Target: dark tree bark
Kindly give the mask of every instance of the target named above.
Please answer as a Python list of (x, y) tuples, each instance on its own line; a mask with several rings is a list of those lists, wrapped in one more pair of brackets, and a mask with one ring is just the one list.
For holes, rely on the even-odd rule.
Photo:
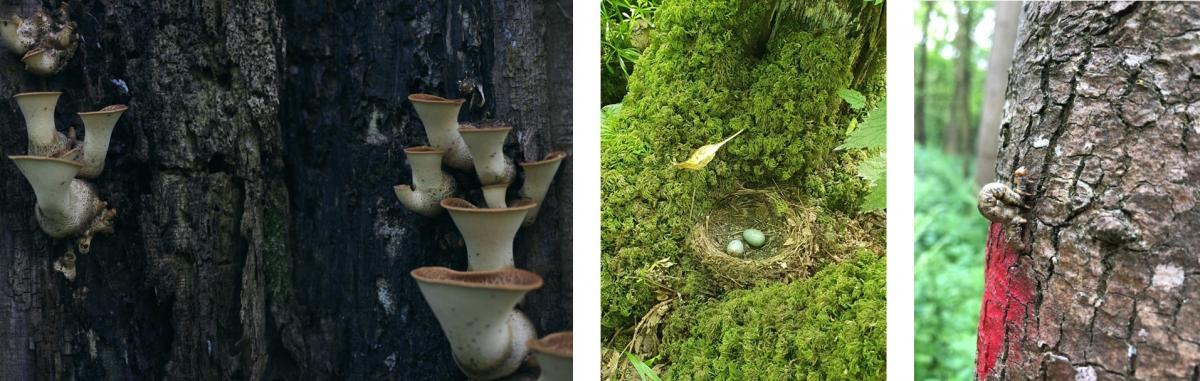
[(970, 134), (973, 129), (970, 108), (972, 92), (973, 52), (974, 46), (971, 32), (974, 28), (975, 16), (975, 6), (969, 2), (957, 2), (956, 18), (958, 25), (954, 46), (958, 54), (955, 65), (955, 86), (951, 101), (950, 115), (943, 142), (943, 152), (961, 155), (968, 152), (967, 146)]
[(925, 144), (927, 139), (925, 128), (925, 108), (927, 82), (928, 44), (928, 29), (934, 4), (930, 2), (919, 2), (917, 5), (924, 8), (922, 20), (922, 30), (921, 39), (917, 49), (917, 76), (915, 94), (915, 106), (914, 110), (915, 120), (915, 140), (917, 144)]
[(981, 187), (994, 179), (995, 159), (997, 155), (1001, 115), (1003, 110), (1009, 70), (1012, 64), (1014, 49), (1021, 6), (1021, 2), (996, 2), (994, 6), (995, 18), (991, 48), (985, 82), (978, 133), (976, 138), (975, 161), (975, 182), (977, 187)]
[[(985, 308), (1011, 308), (1022, 312), (1003, 322), (994, 369), (980, 375), (993, 379), (1089, 379), (1196, 380), (1200, 373), (1200, 217), (1196, 202), (1200, 189), (1200, 91), (1196, 90), (1200, 37), (1200, 6), (1188, 3), (1070, 3), (1040, 2), (1026, 4), (1007, 96), (1010, 107), (1005, 113), (1001, 133), (1001, 148), (996, 170), (1005, 179), (1019, 166), (1030, 171), (1028, 225), (1008, 227), (1007, 246), (1015, 249), (1014, 263), (1003, 268), (1005, 282), (1029, 285), (1027, 303), (985, 304)], [(1010, 301), (1021, 299), (1019, 287), (1000, 294)], [(989, 250), (989, 267), (995, 254), (1004, 250)]]
[[(90, 254), (78, 257), (78, 278), (69, 282), (51, 267), (74, 243), (49, 239), (33, 221), (34, 198), (27, 182), (6, 158), (0, 168), (0, 379), (453, 379), (462, 377), (452, 360), (446, 340), (408, 272), (426, 264), (465, 268), (462, 241), (448, 216), (428, 220), (402, 208), (390, 187), (411, 178), (401, 149), (425, 143), (424, 133), (406, 96), (412, 91), (458, 96), (458, 79), (473, 79), (482, 85), (487, 101), (482, 107), (464, 108), (462, 121), (490, 117), (513, 121), (515, 129), (505, 152), (516, 160), (539, 158), (553, 149), (571, 150), (570, 2), (489, 2), (398, 0), (354, 4), (317, 1), (87, 1), (71, 2), (71, 13), (83, 42), (66, 70), (45, 80), (27, 75), (16, 57), (0, 52), (0, 95), (37, 90), (63, 90), (57, 113), (59, 130), (78, 120), (73, 114), (121, 102), (131, 106), (115, 130), (105, 172), (94, 182), (103, 198), (119, 210), (114, 234), (98, 236)], [(518, 234), (516, 265), (543, 275), (546, 286), (530, 295), (521, 307), (542, 333), (571, 329), (571, 161), (567, 159), (535, 223)], [(4, 155), (25, 153), (24, 121), (14, 101), (0, 111), (0, 147)], [(472, 175), (458, 175), (463, 190), (476, 188)]]

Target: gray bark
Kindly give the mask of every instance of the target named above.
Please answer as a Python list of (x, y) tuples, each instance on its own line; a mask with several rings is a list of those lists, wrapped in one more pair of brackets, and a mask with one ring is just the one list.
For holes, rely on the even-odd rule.
[[(91, 254), (78, 258), (78, 278), (69, 283), (51, 266), (73, 243), (48, 239), (32, 219), (34, 199), (27, 183), (8, 159), (0, 162), (0, 379), (461, 379), (436, 321), (407, 272), (431, 264), (465, 269), (461, 239), (449, 217), (426, 219), (402, 208), (390, 187), (411, 178), (401, 149), (426, 142), (415, 113), (404, 97), (412, 91), (458, 96), (456, 80), (470, 78), (482, 83), (488, 103), (464, 110), (462, 121), (492, 117), (513, 121), (518, 138), (504, 150), (516, 160), (540, 158), (546, 151), (571, 148), (570, 3), (550, 1), (529, 3), (401, 0), (354, 4), (314, 1), (120, 1), (72, 1), (71, 9), (84, 42), (72, 62), (59, 74), (44, 80), (24, 73), (16, 57), (0, 53), (0, 95), (36, 90), (63, 90), (57, 113), (60, 131), (76, 119), (73, 113), (122, 102), (131, 106), (115, 130), (105, 172), (94, 182), (103, 198), (119, 210), (114, 234), (96, 237)], [(521, 306), (543, 333), (571, 329), (570, 158), (544, 204), (537, 224), (518, 233), (517, 266), (542, 274), (546, 284)], [(5, 155), (25, 153), (24, 121), (14, 101), (1, 109), (0, 150)], [(474, 189), (473, 175), (458, 174), (464, 189)], [(515, 379), (537, 372), (526, 368)]]
[(1200, 56), (1195, 47), (1200, 43), (1200, 6), (1188, 3), (1068, 3), (1042, 2), (1026, 4), (1008, 91), (997, 170), (1006, 175), (1022, 165), (1031, 171), (1031, 223), (1009, 240), (1023, 251), (1013, 272), (1030, 280), (1034, 294), (1023, 318), (1007, 327), (1006, 346), (991, 379), (1095, 379), (1194, 380), (1200, 377), (1200, 234), (1200, 209), (1195, 206), (1200, 189), (1200, 95), (1196, 85)]
[(999, 139), (1000, 120), (1003, 109), (1009, 72), (1013, 57), (1021, 6), (1021, 2), (996, 2), (994, 6), (995, 19), (992, 42), (982, 99), (980, 122), (976, 139), (975, 182), (978, 189), (997, 178), (994, 171)]

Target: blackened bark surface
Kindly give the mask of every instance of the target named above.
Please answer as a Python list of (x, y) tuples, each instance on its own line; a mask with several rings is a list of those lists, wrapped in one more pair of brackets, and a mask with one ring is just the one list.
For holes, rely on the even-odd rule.
[[(409, 273), (415, 267), (438, 265), (461, 269), (466, 266), (463, 243), (448, 215), (429, 219), (406, 210), (394, 197), (392, 186), (412, 179), (402, 148), (428, 143), (407, 95), (413, 91), (460, 97), (457, 82), (466, 78), (481, 84), (486, 102), (480, 107), (464, 106), (461, 120), (504, 119), (513, 122), (514, 131), (504, 151), (516, 160), (538, 158), (555, 149), (570, 150), (570, 2), (563, 11), (556, 2), (391, 1), (336, 5), (323, 1), (294, 1), (281, 8), (288, 44), (282, 120), (287, 150), (285, 157), (292, 222), (287, 245), (293, 255), (270, 266), (268, 277), (280, 292), (268, 293), (272, 322), (279, 334), (273, 341), (271, 374), (286, 378), (452, 379), (461, 376), (450, 356), (449, 345)], [(535, 225), (518, 233), (516, 265), (544, 276), (545, 288), (530, 294), (522, 308), (543, 333), (570, 329), (570, 159), (563, 166)], [(456, 178), (469, 199), (481, 200), (474, 174), (458, 173)]]
[(62, 73), (44, 80), (25, 73), (16, 57), (5, 51), (0, 58), (0, 90), (6, 106), (0, 109), (0, 145), (5, 155), (26, 153), (25, 123), (11, 96), (22, 91), (55, 90), (64, 92), (57, 109), (58, 128), (79, 124), (75, 112), (96, 110), (109, 104), (126, 103), (131, 107), (114, 133), (105, 171), (94, 183), (105, 200), (118, 210), (114, 234), (97, 237), (90, 254), (78, 258), (78, 278), (72, 283), (52, 270), (52, 263), (75, 244), (47, 239), (33, 221), (34, 197), (26, 181), (8, 159), (0, 162), (0, 253), (5, 281), (0, 288), (0, 306), (7, 306), (0, 328), (2, 347), (16, 349), (0, 357), (0, 379), (158, 379), (168, 377), (191, 379), (257, 378), (267, 363), (262, 267), (262, 213), (275, 200), (286, 199), (278, 157), (283, 153), (278, 124), (278, 59), (283, 43), (272, 1), (91, 1), (72, 2), (71, 11), (82, 40), (75, 57)]
[(1196, 88), (1200, 63), (1200, 6), (1184, 3), (1038, 3), (1026, 3), (1006, 104), (997, 174), (1004, 179), (1020, 165), (1030, 169), (1033, 195), (1027, 243), (1010, 233), (1010, 243), (1023, 249), (1012, 276), (1029, 277), (1035, 294), (1021, 321), (1007, 329), (1006, 346), (990, 379), (1197, 379), (1200, 368), (1200, 259), (1200, 209), (1195, 208), (1200, 189), (1200, 95)]
[[(77, 279), (71, 283), (51, 267), (74, 243), (47, 239), (32, 218), (35, 197), (11, 161), (0, 162), (0, 379), (453, 379), (461, 377), (438, 326), (407, 271), (426, 264), (465, 268), (460, 237), (449, 218), (425, 219), (402, 208), (390, 187), (411, 177), (401, 148), (426, 142), (414, 111), (404, 98), (412, 91), (457, 96), (456, 80), (470, 78), (482, 83), (488, 99), (484, 107), (464, 110), (463, 121), (488, 116), (513, 120), (520, 134), (505, 151), (516, 159), (536, 157), (555, 149), (570, 150), (570, 33), (570, 4), (537, 3), (524, 19), (501, 11), (524, 5), (459, 1), (385, 1), (348, 4), (319, 1), (73, 1), (71, 9), (82, 39), (79, 52), (63, 72), (46, 80), (27, 75), (16, 57), (0, 51), (0, 139), (0, 154), (24, 154), (26, 139), (23, 119), (11, 95), (22, 91), (63, 90), (57, 113), (59, 130), (79, 123), (74, 113), (123, 102), (131, 106), (115, 130), (105, 172), (94, 182), (102, 198), (119, 210), (114, 234), (98, 236), (90, 254), (79, 257)], [(570, 163), (567, 159), (536, 225), (518, 234), (517, 265), (542, 274), (547, 283), (521, 306), (543, 332), (570, 329)], [(498, 25), (520, 19), (531, 33), (498, 36)], [(503, 56), (494, 47), (501, 43), (536, 50), (541, 59), (529, 60), (519, 48)], [(502, 82), (524, 80), (510, 91), (536, 89), (543, 95), (499, 94)], [(470, 185), (474, 176), (462, 175), (458, 180)], [(496, 99), (511, 99), (503, 109)]]

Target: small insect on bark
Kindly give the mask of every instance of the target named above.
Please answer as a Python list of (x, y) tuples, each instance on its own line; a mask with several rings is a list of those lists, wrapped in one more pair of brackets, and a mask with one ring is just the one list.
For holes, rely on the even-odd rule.
[(990, 221), (1004, 225), (1023, 225), (1026, 221), (1021, 215), (1022, 211), (1028, 208), (1024, 199), (1028, 194), (1022, 190), (1022, 180), (1027, 174), (1026, 167), (1021, 167), (1013, 172), (1013, 182), (1012, 187), (1002, 182), (994, 182), (984, 185), (979, 193), (977, 207), (981, 214)]

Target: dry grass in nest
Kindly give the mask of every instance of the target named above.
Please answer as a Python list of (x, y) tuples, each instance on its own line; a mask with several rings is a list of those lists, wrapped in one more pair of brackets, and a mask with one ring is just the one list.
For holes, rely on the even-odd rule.
[[(821, 252), (814, 230), (818, 211), (814, 208), (788, 202), (779, 194), (773, 191), (743, 189), (735, 192), (716, 203), (718, 207), (694, 226), (689, 243), (694, 253), (708, 270), (729, 281), (735, 287), (745, 287), (761, 281), (789, 281), (808, 275), (830, 258), (818, 258)], [(741, 239), (742, 232), (750, 227), (763, 231), (767, 237), (766, 243), (760, 248), (753, 248), (748, 245), (745, 254), (739, 257), (731, 256), (725, 252), (726, 245), (733, 239)]]

